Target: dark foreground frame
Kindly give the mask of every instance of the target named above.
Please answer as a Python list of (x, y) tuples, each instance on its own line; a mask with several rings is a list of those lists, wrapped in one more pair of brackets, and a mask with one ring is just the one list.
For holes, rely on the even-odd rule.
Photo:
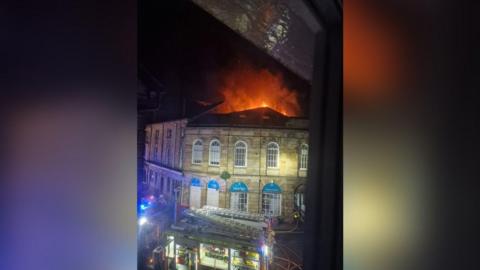
[(343, 182), (342, 169), (343, 165), (342, 156), (342, 105), (343, 99), (342, 86), (342, 53), (343, 49), (342, 36), (342, 10), (341, 3), (336, 0), (306, 0), (305, 2), (313, 11), (322, 27), (316, 34), (315, 54), (310, 107), (310, 150), (309, 173), (306, 191), (306, 213), (305, 236), (304, 265), (304, 270), (313, 270), (342, 269), (343, 236)]

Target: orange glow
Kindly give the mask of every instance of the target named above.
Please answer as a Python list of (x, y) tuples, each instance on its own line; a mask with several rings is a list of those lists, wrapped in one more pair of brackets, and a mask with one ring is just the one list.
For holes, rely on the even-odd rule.
[(344, 47), (343, 51), (344, 55), (344, 81), (345, 97), (347, 101), (362, 101), (382, 100), (388, 97), (391, 97), (393, 89), (404, 79), (403, 68), (406, 51), (406, 45), (404, 41), (405, 36), (401, 30), (392, 18), (383, 16), (381, 10), (377, 10), (372, 6), (368, 5), (363, 1), (350, 1), (345, 3), (343, 41)]
[(239, 64), (234, 68), (227, 71), (222, 74), (222, 84), (219, 91), (224, 97), (224, 102), (217, 108), (217, 112), (226, 113), (251, 109), (261, 107), (268, 107), (288, 116), (298, 116), (301, 112), (297, 97), (296, 91), (292, 89), (288, 89), (283, 80), (281, 74), (274, 74), (266, 69), (258, 69), (246, 64)]

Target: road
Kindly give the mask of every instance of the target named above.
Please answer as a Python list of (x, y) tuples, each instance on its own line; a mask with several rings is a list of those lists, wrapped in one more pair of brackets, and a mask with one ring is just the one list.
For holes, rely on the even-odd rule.
[(275, 237), (276, 242), (274, 246), (274, 258), (271, 270), (302, 270), (303, 243), (304, 235), (297, 227), (295, 230), (286, 230), (278, 231)]

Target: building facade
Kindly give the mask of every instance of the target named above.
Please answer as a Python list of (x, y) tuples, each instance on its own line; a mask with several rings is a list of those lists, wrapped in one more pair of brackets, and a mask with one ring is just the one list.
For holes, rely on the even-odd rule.
[[(308, 170), (308, 120), (284, 116), (268, 108), (262, 108), (227, 114), (206, 114), (196, 118), (149, 124), (146, 129), (145, 168), (149, 183), (155, 193), (172, 198), (175, 187), (179, 190), (178, 199), (183, 206), (198, 208), (207, 205), (261, 214), (274, 217), (290, 218), (295, 206), (303, 203), (303, 194), (295, 194), (295, 190), (305, 183)], [(225, 181), (221, 176), (225, 171), (231, 177)]]

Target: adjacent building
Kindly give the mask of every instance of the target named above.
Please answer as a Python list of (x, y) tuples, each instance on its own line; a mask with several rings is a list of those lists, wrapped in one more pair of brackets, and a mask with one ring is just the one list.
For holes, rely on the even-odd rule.
[[(174, 191), (178, 191), (178, 199), (184, 207), (199, 208), (207, 205), (289, 219), (295, 208), (304, 210), (303, 201), (303, 193), (297, 193), (305, 183), (308, 170), (308, 120), (303, 118), (289, 117), (268, 108), (259, 108), (251, 110), (222, 114), (208, 112), (189, 118), (146, 125), (145, 166), (146, 180), (155, 194), (163, 194), (167, 199), (173, 197)], [(231, 177), (225, 181), (220, 176), (226, 171)]]

